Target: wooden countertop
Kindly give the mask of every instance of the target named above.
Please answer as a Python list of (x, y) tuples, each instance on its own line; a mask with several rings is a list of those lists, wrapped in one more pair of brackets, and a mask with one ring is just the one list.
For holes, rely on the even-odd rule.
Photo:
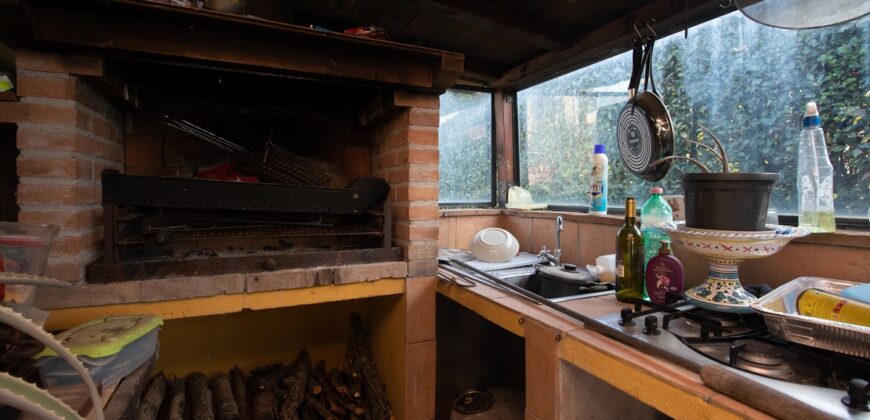
[[(525, 323), (531, 319), (560, 331), (563, 335), (559, 345), (559, 358), (595, 376), (648, 405), (674, 418), (772, 418), (764, 413), (736, 401), (704, 385), (697, 373), (662, 359), (641, 352), (622, 343), (584, 327), (583, 323), (568, 317), (556, 311), (482, 284), (467, 288), (441, 281), (438, 286), (438, 292), (482, 316), (486, 319), (519, 336), (525, 337)], [(570, 301), (565, 306), (584, 315), (595, 316), (616, 311), (623, 307), (613, 295)]]

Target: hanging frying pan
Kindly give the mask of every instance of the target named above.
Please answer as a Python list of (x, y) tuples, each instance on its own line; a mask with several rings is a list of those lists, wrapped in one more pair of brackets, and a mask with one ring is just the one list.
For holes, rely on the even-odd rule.
[[(647, 181), (658, 181), (666, 175), (671, 165), (670, 161), (660, 163), (655, 166), (649, 166), (655, 161), (673, 154), (674, 142), (671, 118), (661, 98), (656, 91), (652, 73), (652, 53), (655, 39), (651, 36), (646, 42), (635, 40), (633, 55), (633, 67), (629, 87), (629, 100), (620, 112), (617, 124), (617, 142), (622, 160), (630, 172)], [(644, 91), (637, 93), (641, 76), (645, 72)], [(647, 90), (648, 85), (652, 86), (652, 91)]]

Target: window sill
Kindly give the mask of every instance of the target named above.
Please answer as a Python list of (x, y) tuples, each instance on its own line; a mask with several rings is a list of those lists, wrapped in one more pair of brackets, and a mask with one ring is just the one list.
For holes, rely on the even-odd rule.
[[(596, 224), (614, 226), (621, 226), (623, 222), (623, 216), (617, 215), (593, 215), (585, 213), (566, 211), (536, 210), (531, 211), (493, 208), (485, 209), (441, 209), (440, 216), (445, 217), (493, 216), (500, 215), (514, 217), (553, 219), (560, 214), (569, 222)], [(832, 233), (813, 233), (806, 237), (794, 240), (793, 243), (870, 249), (870, 231), (852, 230), (845, 230), (841, 229)]]

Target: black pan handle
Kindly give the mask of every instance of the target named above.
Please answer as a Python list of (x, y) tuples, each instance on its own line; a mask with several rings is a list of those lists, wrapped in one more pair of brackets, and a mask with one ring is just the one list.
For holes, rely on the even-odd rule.
[(636, 38), (634, 41), (632, 65), (632, 71), (628, 88), (629, 94), (629, 101), (633, 101), (637, 93), (644, 64), (643, 61), (643, 42), (640, 38)]

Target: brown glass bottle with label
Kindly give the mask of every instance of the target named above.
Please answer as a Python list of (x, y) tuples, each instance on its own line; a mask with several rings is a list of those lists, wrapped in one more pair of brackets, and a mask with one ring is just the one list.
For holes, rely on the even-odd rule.
[(625, 203), (625, 223), (617, 234), (616, 255), (616, 299), (623, 302), (632, 302), (643, 299), (644, 291), (643, 268), (643, 241), (641, 232), (637, 225), (636, 210), (636, 199), (628, 196)]

